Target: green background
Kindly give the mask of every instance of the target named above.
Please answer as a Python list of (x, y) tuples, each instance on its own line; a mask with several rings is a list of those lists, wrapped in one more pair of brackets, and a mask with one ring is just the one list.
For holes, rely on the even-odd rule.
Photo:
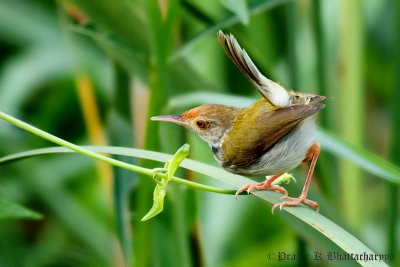
[[(216, 165), (210, 150), (197, 136), (178, 126), (149, 121), (150, 115), (177, 114), (202, 103), (225, 103), (239, 106), (261, 97), (220, 48), (216, 36), (217, 29), (233, 33), (263, 73), (286, 88), (329, 96), (319, 118), (320, 128), (334, 136), (332, 148), (342, 144), (352, 151), (360, 151), (361, 159), (370, 160), (369, 151), (376, 155), (362, 169), (351, 163), (351, 153), (344, 151), (340, 157), (321, 142), (322, 150), (308, 197), (320, 203), (320, 213), (353, 234), (374, 252), (396, 255), (389, 265), (399, 264), (399, 204), (398, 184), (388, 182), (385, 176), (367, 170), (390, 162), (400, 165), (400, 4), (395, 0), (292, 0), (247, 1), (241, 0), (202, 1), (186, 0), (98, 0), (44, 1), (0, 0), (0, 109), (44, 130), (76, 144), (108, 145), (141, 148), (173, 154), (185, 141), (192, 146), (189, 158)], [(11, 209), (0, 209), (0, 266), (84, 266), (88, 265), (137, 266), (203, 266), (277, 265), (267, 256), (281, 252), (296, 254), (296, 261), (282, 261), (281, 265), (357, 265), (353, 262), (317, 262), (313, 260), (315, 250), (325, 257), (329, 251), (343, 252), (333, 242), (286, 212), (270, 212), (271, 204), (251, 196), (235, 197), (191, 189), (177, 184), (169, 184), (163, 213), (146, 222), (139, 221), (151, 207), (154, 182), (137, 174), (101, 163), (81, 155), (48, 155), (0, 166), (0, 205)], [(0, 157), (14, 153), (48, 146), (52, 144), (0, 120)], [(227, 185), (193, 172), (178, 170), (179, 177), (223, 188), (232, 188)], [(287, 185), (290, 196), (300, 194), (307, 169), (305, 164), (292, 172), (298, 182)], [(150, 168), (162, 167), (162, 164), (125, 157), (116, 157), (121, 160)], [(38, 218), (38, 214), (13, 204), (18, 203), (41, 214), (41, 220), (17, 219), (21, 217)]]

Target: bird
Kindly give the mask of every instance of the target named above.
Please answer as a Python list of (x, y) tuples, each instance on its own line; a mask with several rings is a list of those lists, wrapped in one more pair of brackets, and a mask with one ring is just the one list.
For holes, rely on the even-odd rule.
[[(272, 214), (277, 207), (281, 209), (286, 206), (296, 206), (303, 203), (319, 210), (318, 204), (314, 201), (307, 199), (307, 195), (313, 173), (320, 151), (320, 146), (316, 138), (316, 127), (315, 116), (317, 112), (324, 108), (325, 104), (319, 103), (327, 97), (318, 95), (287, 90), (279, 84), (267, 78), (260, 72), (247, 53), (239, 44), (232, 34), (226, 34), (219, 30), (217, 34), (218, 40), (226, 54), (259, 92), (263, 97), (250, 106), (243, 108), (217, 104), (205, 104), (187, 111), (179, 115), (165, 115), (150, 117), (154, 121), (171, 122), (188, 128), (208, 143), (217, 162), (226, 170), (233, 173), (251, 177), (266, 176), (266, 180), (262, 182), (246, 184), (236, 192), (236, 196), (243, 191), (260, 190), (272, 190), (284, 194), (280, 202), (272, 206)], [(289, 197), (286, 188), (271, 184), (285, 173), (308, 161), (311, 162), (302, 192), (297, 198)]]

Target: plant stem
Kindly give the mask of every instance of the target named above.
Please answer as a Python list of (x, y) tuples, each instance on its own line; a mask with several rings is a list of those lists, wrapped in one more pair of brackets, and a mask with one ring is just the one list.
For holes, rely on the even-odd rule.
[(221, 189), (205, 185), (197, 183), (184, 179), (176, 177), (172, 177), (171, 181), (185, 185), (191, 187), (198, 189), (216, 193), (225, 194), (230, 194), (234, 195), (236, 192), (235, 190), (223, 189)]
[[(341, 0), (341, 26), (339, 35), (340, 39), (339, 77), (340, 81), (340, 103), (341, 135), (345, 141), (355, 145), (362, 146), (364, 128), (363, 123), (364, 113), (363, 115), (364, 97), (362, 71), (363, 32), (362, 1), (358, 0), (351, 1)], [(344, 216), (355, 229), (359, 229), (362, 221), (362, 187), (361, 172), (359, 168), (348, 162), (342, 160), (340, 163), (340, 174), (339, 189), (341, 193), (341, 204)]]
[(40, 137), (49, 141), (68, 148), (77, 152), (99, 160), (104, 161), (113, 165), (150, 176), (153, 174), (151, 169), (147, 169), (142, 167), (133, 165), (120, 161), (110, 158), (94, 152), (92, 152), (69, 142), (55, 136), (37, 128), (26, 123), (13, 117), (2, 112), (0, 112), (0, 118), (1, 118), (19, 127)]
[[(64, 140), (46, 132), (28, 124), (7, 114), (0, 112), (0, 118), (5, 120), (17, 126), (42, 138), (85, 155), (110, 164), (119, 167), (143, 174), (152, 177), (153, 175), (153, 170), (130, 164), (104, 156), (81, 147)], [(202, 190), (218, 193), (225, 194), (235, 194), (236, 190), (229, 190), (216, 188), (186, 180), (178, 177), (173, 177), (171, 181)]]

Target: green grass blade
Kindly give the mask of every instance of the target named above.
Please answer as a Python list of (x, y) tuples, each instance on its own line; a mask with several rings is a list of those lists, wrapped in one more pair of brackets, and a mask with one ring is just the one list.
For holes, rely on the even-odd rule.
[(84, 1), (72, 0), (71, 2), (76, 5), (77, 8), (101, 31), (121, 40), (129, 46), (132, 50), (148, 52), (148, 45), (146, 35), (147, 31), (147, 27), (140, 13), (141, 4), (137, 3), (131, 3), (128, 1), (119, 0), (115, 1), (99, 0), (95, 2), (89, 1)]
[(17, 219), (32, 219), (36, 220), (42, 218), (42, 215), (25, 207), (10, 201), (6, 199), (2, 196), (0, 194), (0, 219), (10, 219), (8, 218)]
[(0, 88), (7, 88), (7, 90), (0, 90), (0, 105), (2, 109), (12, 113), (16, 112), (26, 100), (26, 98), (35, 94), (38, 88), (52, 79), (54, 79), (70, 73), (70, 63), (66, 52), (60, 53), (60, 47), (50, 45), (46, 47), (27, 49), (11, 59), (3, 63), (3, 68), (1, 73), (0, 71)]
[(214, 23), (214, 19), (210, 16), (198, 8), (195, 4), (190, 1), (186, 0), (182, 1), (181, 0), (182, 9), (183, 9), (198, 20), (206, 24), (212, 24)]
[(58, 42), (59, 34), (57, 28), (56, 17), (41, 5), (32, 1), (0, 1), (0, 34), (1, 38), (6, 38), (7, 42), (13, 43), (19, 46), (25, 46), (27, 43), (30, 46), (41, 44), (46, 44)]
[(249, 21), (249, 16), (246, 2), (243, 0), (222, 0), (221, 3), (223, 6), (237, 16), (241, 22), (242, 23), (246, 25), (248, 25)]
[(219, 104), (235, 106), (240, 107), (245, 107), (250, 105), (256, 101), (248, 97), (234, 96), (225, 94), (208, 92), (195, 92), (193, 93), (183, 94), (172, 97), (165, 108), (164, 112), (173, 112), (178, 109), (185, 109), (190, 108), (194, 106), (206, 103), (211, 104)]
[[(343, 139), (355, 145), (361, 146), (363, 142), (365, 129), (363, 125), (366, 107), (364, 101), (365, 91), (364, 80), (362, 75), (363, 69), (362, 60), (363, 62), (363, 13), (362, 11), (363, 1), (358, 0), (352, 1), (343, 1), (341, 7), (341, 22), (339, 34), (339, 65), (342, 70), (339, 75), (339, 92), (338, 101), (340, 105), (339, 121), (340, 127), (340, 134)], [(357, 228), (361, 225), (362, 213), (360, 213), (361, 205), (363, 183), (361, 170), (348, 162), (339, 161), (339, 189), (342, 195), (340, 205), (343, 211), (344, 217), (346, 217), (353, 227)]]
[(318, 135), (318, 139), (321, 143), (321, 148), (333, 154), (350, 161), (366, 171), (370, 172), (380, 178), (384, 179), (393, 183), (400, 184), (400, 168), (397, 166), (389, 162), (366, 150), (351, 144), (340, 139), (340, 138), (329, 132), (324, 130), (319, 130)]
[(71, 31), (73, 31), (77, 33), (91, 38), (101, 47), (113, 58), (117, 60), (124, 68), (130, 72), (135, 73), (140, 77), (147, 77), (148, 73), (147, 67), (149, 63), (148, 55), (144, 52), (140, 50), (136, 50), (129, 46), (121, 40), (117, 39), (111, 35), (106, 33), (101, 32), (97, 29), (89, 26), (70, 26)]
[[(306, 223), (327, 237), (345, 251), (349, 253), (362, 253), (372, 254), (373, 252), (360, 241), (342, 228), (322, 215), (310, 209), (303, 206), (297, 207), (286, 207), (283, 209)], [(221, 181), (234, 187), (238, 188), (245, 184), (253, 181), (245, 177), (230, 173), (220, 168), (203, 163), (188, 159), (185, 159), (181, 165), (184, 168), (203, 174)], [(111, 147), (101, 147), (85, 146), (86, 149), (99, 153), (105, 153), (137, 157), (163, 162), (165, 162), (172, 157), (172, 155), (163, 153), (131, 148)], [(0, 164), (32, 156), (56, 153), (69, 153), (74, 151), (60, 147), (54, 147), (27, 151), (9, 156), (0, 159)], [(254, 191), (254, 195), (270, 203), (276, 203), (280, 201), (281, 195), (275, 192), (269, 191)], [(358, 261), (367, 267), (369, 262)], [(384, 262), (380, 264), (384, 267)]]
[[(229, 27), (234, 25), (240, 22), (239, 16), (232, 14), (225, 17), (219, 21), (205, 29), (190, 40), (172, 55), (171, 60), (172, 62), (178, 59), (189, 52), (192, 48), (202, 40), (207, 37), (211, 35), (215, 35), (219, 29)], [(268, 1), (257, 1), (256, 3), (249, 5), (248, 10), (249, 17), (255, 15), (278, 6), (292, 1), (293, 0), (272, 0)]]

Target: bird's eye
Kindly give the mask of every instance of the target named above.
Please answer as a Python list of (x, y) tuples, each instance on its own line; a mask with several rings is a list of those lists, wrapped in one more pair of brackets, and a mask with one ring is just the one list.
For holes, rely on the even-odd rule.
[(198, 120), (197, 122), (196, 120), (196, 126), (199, 128), (204, 129), (206, 126), (206, 122), (202, 120)]

